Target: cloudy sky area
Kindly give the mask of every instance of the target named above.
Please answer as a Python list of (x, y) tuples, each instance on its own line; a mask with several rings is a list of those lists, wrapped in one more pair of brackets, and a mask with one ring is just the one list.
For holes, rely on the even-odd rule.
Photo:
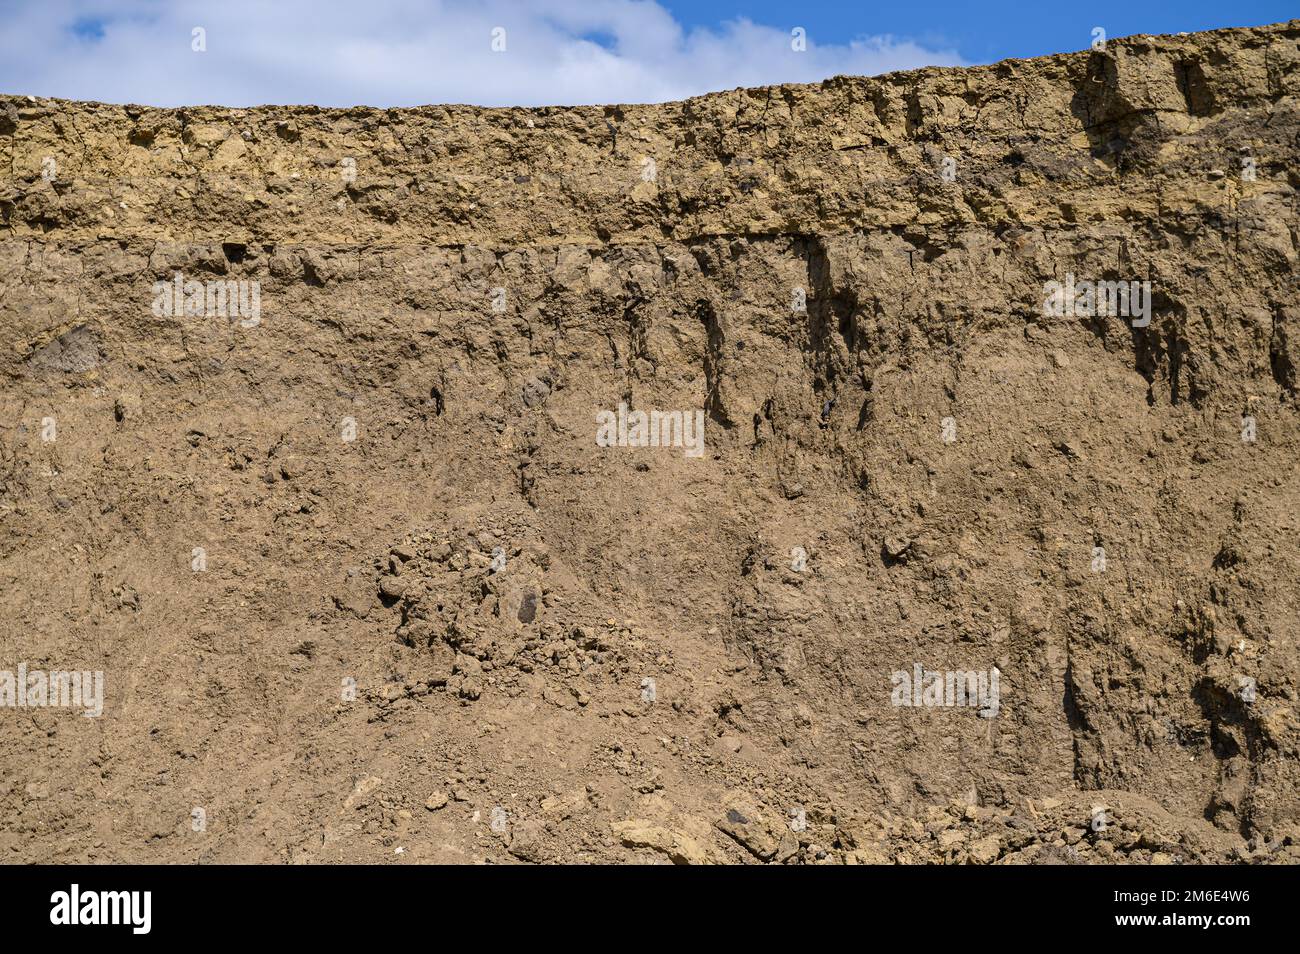
[[(1068, 12), (1053, 4), (1024, 8), (1024, 0), (830, 3), (738, 0), (265, 0), (0, 0), (0, 92), (151, 105), (301, 103), (390, 106), (448, 103), (524, 105), (656, 102), (741, 86), (817, 81), (838, 74), (874, 74), (929, 65), (954, 65), (1085, 48), (1096, 24), (1112, 36), (1268, 23), (1297, 14), (1270, 0), (1240, 0), (1229, 7), (1211, 0), (1188, 0), (1178, 5), (1101, 1)], [(806, 30), (806, 50), (793, 50), (791, 30)], [(505, 51), (492, 50), (494, 28), (504, 28)], [(206, 52), (194, 51), (194, 28), (205, 30)]]

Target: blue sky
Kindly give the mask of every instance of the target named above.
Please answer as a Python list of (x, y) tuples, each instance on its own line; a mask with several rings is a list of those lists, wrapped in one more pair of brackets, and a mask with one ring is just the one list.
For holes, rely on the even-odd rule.
[[(406, 106), (436, 103), (527, 105), (657, 102), (742, 86), (818, 81), (836, 74), (873, 74), (932, 65), (964, 65), (1087, 48), (1096, 25), (1110, 37), (1271, 23), (1300, 15), (1275, 0), (1163, 3), (895, 2), (829, 3), (744, 0), (0, 0), (0, 92), (153, 105), (312, 103), (325, 106)], [(793, 49), (791, 30), (806, 30), (806, 47)]]
[(1076, 50), (1087, 46), (1093, 26), (1102, 25), (1109, 36), (1188, 32), (1236, 26), (1254, 26), (1300, 18), (1300, 2), (1261, 0), (1154, 2), (1095, 0), (1085, 3), (1064, 3), (1059, 0), (996, 0), (989, 2), (950, 0), (925, 0), (909, 2), (777, 2), (773, 0), (668, 0), (663, 4), (685, 26), (710, 26), (742, 15), (756, 22), (783, 25), (795, 19), (823, 43), (843, 43), (860, 34), (890, 34), (914, 39), (931, 48), (953, 48), (969, 63), (987, 63), (1010, 57), (1027, 57)]

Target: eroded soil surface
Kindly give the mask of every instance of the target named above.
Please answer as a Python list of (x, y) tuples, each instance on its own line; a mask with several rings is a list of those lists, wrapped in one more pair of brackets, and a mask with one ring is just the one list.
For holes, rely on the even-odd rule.
[[(141, 108), (0, 96), (0, 669), (103, 671), (103, 715), (66, 707), (0, 706), (0, 861), (206, 862), (1167, 863), (1299, 861), (1300, 433), (1295, 394), (1300, 353), (1300, 21), (1266, 28), (1111, 41), (1102, 52), (723, 93), (660, 106), (524, 109)], [(704, 415), (703, 448), (598, 446), (597, 415), (624, 406)], [(897, 704), (895, 676), (922, 670), (998, 673), (997, 709)], [(1150, 317), (1044, 314), (1047, 288), (1068, 280), (1149, 282)], [(246, 282), (261, 311), (188, 314), (157, 299), (178, 274), (184, 282)]]

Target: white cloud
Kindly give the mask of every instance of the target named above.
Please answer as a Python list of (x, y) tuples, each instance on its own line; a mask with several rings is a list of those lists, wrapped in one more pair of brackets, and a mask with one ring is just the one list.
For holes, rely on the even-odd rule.
[[(836, 74), (872, 74), (927, 65), (960, 65), (958, 54), (887, 37), (864, 37), (846, 45), (822, 45), (809, 35), (805, 52), (792, 51), (790, 27), (773, 27), (740, 20), (686, 32), (658, 3), (633, 0), (491, 0), (463, 3), (409, 0), (77, 0), (9, 0), (0, 25), (0, 92), (153, 105), (307, 103), (329, 106), (406, 106), (436, 103), (523, 105), (657, 102), (740, 86), (817, 81)], [(199, 26), (206, 30), (206, 53), (191, 50), (191, 30)], [(506, 51), (491, 51), (491, 30), (505, 28)]]

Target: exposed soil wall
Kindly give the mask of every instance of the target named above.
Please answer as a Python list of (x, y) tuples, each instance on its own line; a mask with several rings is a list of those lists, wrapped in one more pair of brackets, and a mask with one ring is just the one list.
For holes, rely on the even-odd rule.
[[(1300, 21), (1265, 28), (1111, 41), (1101, 52), (723, 93), (657, 106), (556, 109), (156, 109), (0, 96), (0, 669), (102, 671), (103, 714), (86, 719), (75, 707), (0, 705), (0, 861), (1202, 862), (1299, 860), (1300, 433), (1295, 390), (1300, 354)], [(996, 705), (926, 704), (931, 671), (997, 678)], [(1132, 314), (1111, 314), (1063, 292), (1090, 282), (1126, 282)], [(618, 406), (672, 414), (664, 446), (642, 446)]]

